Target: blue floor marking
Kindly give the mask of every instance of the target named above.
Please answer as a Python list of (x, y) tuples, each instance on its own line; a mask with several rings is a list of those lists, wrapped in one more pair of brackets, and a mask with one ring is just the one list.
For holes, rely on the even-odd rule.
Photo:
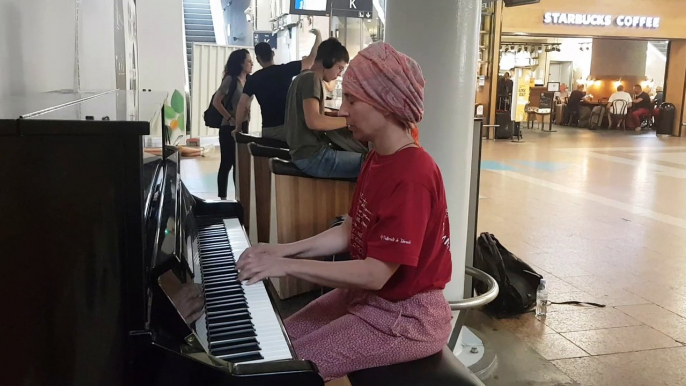
[(486, 160), (481, 162), (481, 169), (483, 170), (502, 171), (518, 171), (518, 169), (514, 167), (505, 164), (497, 161), (490, 161)]
[(512, 162), (524, 166), (535, 169), (546, 171), (553, 172), (565, 169), (571, 166), (571, 164), (567, 163), (552, 162), (532, 161), (510, 161)]

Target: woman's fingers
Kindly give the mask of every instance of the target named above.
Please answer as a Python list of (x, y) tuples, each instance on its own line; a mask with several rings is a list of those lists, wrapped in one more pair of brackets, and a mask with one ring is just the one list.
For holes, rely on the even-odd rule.
[(268, 277), (265, 272), (260, 272), (260, 273), (254, 276), (248, 281), (247, 285), (252, 285), (265, 279)]
[(245, 261), (239, 268), (239, 275), (238, 277), (240, 281), (248, 281), (248, 284), (252, 284), (263, 279), (268, 276), (268, 273), (270, 265), (274, 260), (268, 258), (263, 255), (259, 255)]

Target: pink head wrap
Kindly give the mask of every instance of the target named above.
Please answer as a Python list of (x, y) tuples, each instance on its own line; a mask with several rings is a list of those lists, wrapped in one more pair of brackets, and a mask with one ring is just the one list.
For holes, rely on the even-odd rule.
[(381, 110), (389, 112), (396, 116), (399, 120), (412, 124), (412, 136), (418, 143), (418, 132), (416, 124), (422, 120), (424, 107), (423, 101), (425, 81), (420, 66), (411, 58), (397, 51), (389, 44), (382, 42), (377, 42), (360, 51), (350, 63), (344, 75), (342, 85), (345, 92)]

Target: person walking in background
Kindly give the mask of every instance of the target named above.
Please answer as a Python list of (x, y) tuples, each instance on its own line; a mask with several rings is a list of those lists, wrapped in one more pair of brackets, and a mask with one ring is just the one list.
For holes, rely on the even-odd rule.
[[(232, 51), (225, 66), (222, 83), (213, 98), (213, 105), (221, 114), (223, 118), (219, 133), (219, 137), (221, 160), (217, 179), (219, 199), (227, 200), (228, 180), (229, 174), (234, 167), (236, 147), (232, 132), (237, 129), (236, 122), (236, 115), (239, 102), (245, 84), (252, 71), (253, 64), (252, 59), (248, 51), (244, 49)], [(238, 130), (247, 132), (248, 121), (244, 121)], [(249, 111), (242, 112), (249, 117)], [(232, 177), (235, 183), (235, 169)]]
[(236, 120), (238, 125), (242, 124), (250, 108), (251, 98), (255, 95), (260, 106), (262, 118), (262, 136), (279, 140), (286, 142), (286, 135), (284, 129), (286, 102), (289, 88), (293, 79), (302, 71), (310, 69), (314, 63), (317, 51), (322, 40), (320, 31), (315, 29), (311, 31), (315, 36), (315, 42), (309, 55), (302, 60), (280, 65), (274, 64), (274, 52), (269, 44), (264, 42), (255, 45), (255, 52), (258, 63), (263, 67), (247, 80), (238, 104)]
[(503, 77), (498, 80), (497, 88), (498, 106), (498, 110), (510, 111), (512, 101), (513, 89), (513, 82), (510, 76), (510, 72), (506, 72)]
[(627, 122), (629, 128), (635, 129), (635, 131), (641, 131), (641, 117), (648, 115), (650, 115), (651, 106), (651, 102), (650, 97), (643, 89), (641, 85), (635, 85), (633, 89), (635, 96), (632, 102), (633, 106), (633, 111), (629, 115)]

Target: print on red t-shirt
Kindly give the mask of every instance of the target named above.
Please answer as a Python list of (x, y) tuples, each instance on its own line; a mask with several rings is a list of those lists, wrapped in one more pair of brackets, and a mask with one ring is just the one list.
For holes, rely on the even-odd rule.
[(399, 268), (377, 295), (391, 301), (403, 300), (425, 291), (445, 288), (451, 277), (450, 232), (444, 187), (440, 171), (434, 161), (423, 149), (410, 148), (388, 156), (382, 156), (375, 152), (370, 153), (358, 180), (352, 207), (349, 214), (352, 220), (350, 247), (351, 258), (362, 259), (369, 257), (387, 262), (400, 264)]

